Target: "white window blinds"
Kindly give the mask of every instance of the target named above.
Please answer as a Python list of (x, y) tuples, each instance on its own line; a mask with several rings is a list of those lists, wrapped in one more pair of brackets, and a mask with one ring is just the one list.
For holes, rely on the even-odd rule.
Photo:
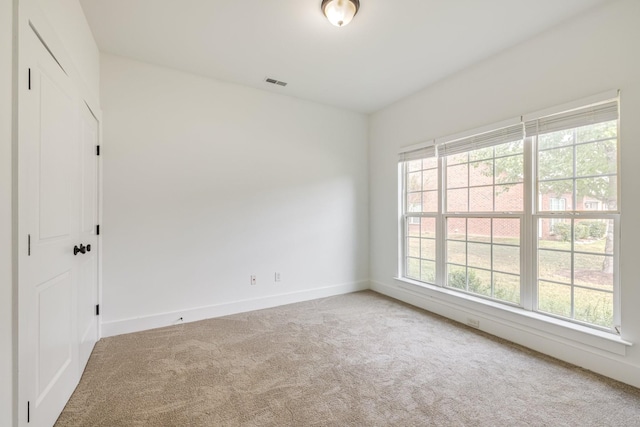
[(526, 121), (525, 126), (525, 130), (527, 137), (579, 127), (618, 119), (618, 102), (616, 100), (594, 105), (583, 108)]
[(491, 131), (451, 141), (437, 145), (437, 152), (438, 156), (447, 156), (489, 147), (505, 143), (522, 140), (524, 137), (524, 131), (522, 123)]
[(432, 144), (427, 146), (413, 149), (412, 150), (409, 146), (408, 151), (404, 151), (400, 152), (399, 157), (399, 162), (411, 161), (426, 158), (436, 157), (436, 146)]

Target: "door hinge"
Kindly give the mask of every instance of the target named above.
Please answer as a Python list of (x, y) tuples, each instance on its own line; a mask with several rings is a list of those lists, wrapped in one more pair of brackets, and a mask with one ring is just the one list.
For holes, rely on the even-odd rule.
[(100, 156), (100, 145), (97, 145), (96, 148), (96, 155), (99, 156)]
[(31, 70), (29, 67), (28, 72), (28, 90), (31, 90)]
[(98, 303), (95, 307), (95, 311), (97, 317), (98, 316), (100, 315), (100, 306)]
[(31, 237), (29, 233), (28, 235), (28, 256), (32, 255), (31, 254)]
[(100, 225), (96, 225), (96, 235), (100, 235)]
[(27, 404), (27, 423), (31, 422), (30, 421), (30, 401), (28, 401)]

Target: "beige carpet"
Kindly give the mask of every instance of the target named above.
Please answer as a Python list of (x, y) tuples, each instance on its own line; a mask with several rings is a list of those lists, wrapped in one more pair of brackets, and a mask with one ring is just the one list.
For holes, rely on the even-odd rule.
[(640, 426), (640, 394), (639, 390), (539, 354), (368, 291), (105, 339), (97, 344), (81, 382), (55, 426), (449, 426)]

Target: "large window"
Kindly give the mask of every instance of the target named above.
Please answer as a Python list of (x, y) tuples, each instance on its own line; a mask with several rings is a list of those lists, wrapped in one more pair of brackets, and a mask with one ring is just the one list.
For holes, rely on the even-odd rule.
[(618, 200), (618, 104), (615, 100), (523, 121), (486, 132), (442, 142), (406, 153), (401, 160), (402, 180), (402, 276), (414, 282), (438, 286), (613, 332), (618, 324), (617, 248)]

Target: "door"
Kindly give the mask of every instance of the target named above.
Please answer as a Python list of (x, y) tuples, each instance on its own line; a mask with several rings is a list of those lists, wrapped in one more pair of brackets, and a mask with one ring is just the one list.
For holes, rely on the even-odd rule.
[(19, 261), (19, 293), (20, 387), (24, 389), (27, 399), (27, 420), (30, 426), (52, 426), (78, 382), (80, 369), (78, 353), (77, 291), (80, 278), (78, 256), (74, 255), (74, 246), (79, 245), (80, 217), (80, 161), (78, 96), (72, 83), (61, 67), (34, 33), (30, 32), (23, 53), (29, 66), (29, 84), (21, 88), (19, 118), (19, 235), (27, 241), (21, 243)]
[(84, 254), (80, 253), (78, 257), (79, 264), (78, 299), (77, 309), (78, 313), (79, 352), (80, 374), (84, 369), (98, 337), (98, 319), (97, 315), (98, 293), (98, 247), (96, 226), (98, 222), (98, 160), (96, 149), (98, 142), (98, 122), (91, 111), (86, 105), (82, 105), (80, 117), (80, 183), (81, 187), (80, 196), (80, 236), (79, 240), (86, 248)]

